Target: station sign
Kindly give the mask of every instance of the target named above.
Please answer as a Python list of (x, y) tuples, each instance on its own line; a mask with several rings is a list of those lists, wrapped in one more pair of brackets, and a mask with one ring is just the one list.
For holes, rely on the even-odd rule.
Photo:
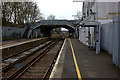
[(78, 25), (74, 25), (74, 27), (78, 27)]
[(23, 27), (17, 27), (20, 29), (25, 28)]

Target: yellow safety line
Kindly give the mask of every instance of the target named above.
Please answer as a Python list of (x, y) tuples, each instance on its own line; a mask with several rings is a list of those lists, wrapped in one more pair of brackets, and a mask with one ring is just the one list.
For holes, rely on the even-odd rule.
[(72, 45), (70, 38), (69, 37), (69, 41), (71, 46), (73, 57), (76, 69), (78, 77), (79, 80), (82, 80), (81, 76), (78, 65), (76, 59), (74, 51)]

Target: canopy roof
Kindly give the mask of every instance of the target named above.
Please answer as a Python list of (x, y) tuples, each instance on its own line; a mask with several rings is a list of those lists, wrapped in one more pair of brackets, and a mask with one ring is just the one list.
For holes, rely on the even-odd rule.
[(96, 21), (87, 21), (82, 24), (80, 24), (80, 26), (85, 27), (96, 27), (100, 25), (100, 22)]

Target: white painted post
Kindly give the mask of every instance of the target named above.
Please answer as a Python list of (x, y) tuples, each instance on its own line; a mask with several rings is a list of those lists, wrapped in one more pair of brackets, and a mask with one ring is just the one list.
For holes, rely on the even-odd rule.
[(96, 34), (96, 38), (97, 36), (96, 43), (96, 54), (99, 54), (99, 34), (98, 27), (97, 25)]
[(100, 38), (101, 34), (100, 36), (101, 32), (101, 24), (99, 24), (99, 53), (100, 51), (100, 42), (101, 36)]
[[(99, 32), (98, 28), (99, 30), (99, 25), (97, 23), (96, 32), (96, 38), (97, 36), (96, 43), (96, 54), (99, 54), (99, 50), (100, 46), (99, 41), (100, 37), (99, 39)], [(98, 23), (98, 1), (96, 1), (96, 16), (97, 20), (96, 20)]]

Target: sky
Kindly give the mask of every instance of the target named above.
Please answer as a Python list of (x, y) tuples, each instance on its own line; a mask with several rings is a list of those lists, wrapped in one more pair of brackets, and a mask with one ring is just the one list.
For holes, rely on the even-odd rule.
[(46, 18), (45, 19), (50, 15), (52, 14), (55, 15), (56, 19), (63, 19), (72, 20), (75, 18), (71, 15), (74, 15), (78, 12), (76, 11), (81, 11), (82, 13), (82, 2), (73, 2), (73, 0), (35, 0), (33, 1), (37, 2), (38, 5), (40, 9), (40, 11), (44, 14), (42, 15)]

